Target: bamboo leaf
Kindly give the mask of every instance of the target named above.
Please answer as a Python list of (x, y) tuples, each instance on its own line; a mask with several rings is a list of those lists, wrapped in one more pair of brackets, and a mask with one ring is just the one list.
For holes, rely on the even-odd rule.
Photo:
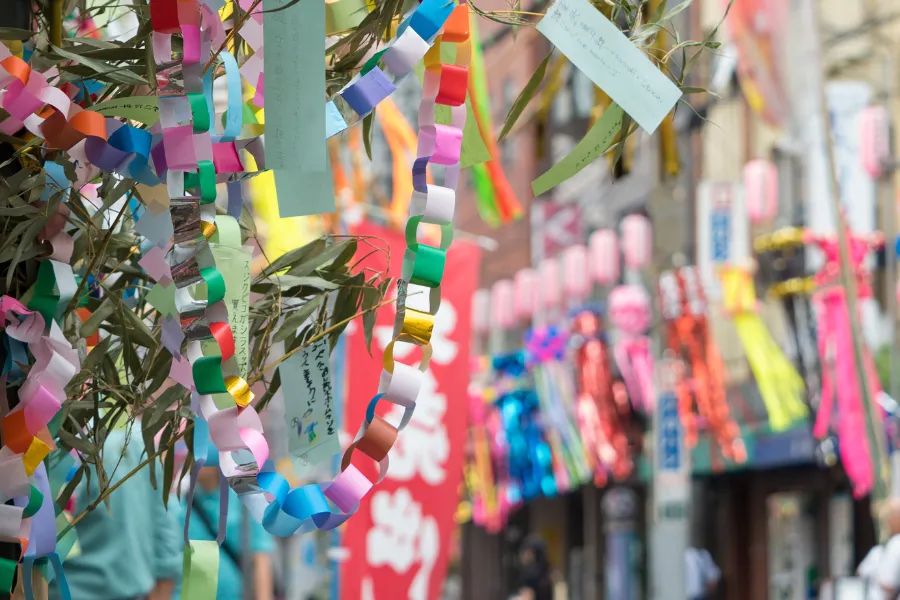
[(498, 137), (498, 141), (504, 139), (508, 134), (528, 104), (534, 96), (544, 78), (548, 65), (553, 54), (553, 50), (545, 57), (531, 77), (513, 104), (507, 116), (503, 127)]
[(163, 503), (167, 508), (172, 485), (174, 481), (175, 452), (171, 450), (165, 453), (165, 456), (163, 472)]
[(321, 304), (325, 296), (319, 296), (301, 306), (296, 312), (291, 312), (273, 338), (273, 342), (277, 343), (285, 340), (296, 333), (297, 329), (307, 321)]
[(372, 145), (373, 127), (375, 114), (375, 110), (374, 110), (363, 118), (363, 139), (365, 152), (370, 161), (372, 160), (372, 150), (371, 143)]
[(51, 45), (54, 53), (58, 54), (64, 58), (74, 61), (91, 69), (98, 73), (103, 73), (110, 79), (123, 83), (135, 85), (149, 85), (148, 81), (129, 70), (123, 68), (119, 68), (99, 60), (92, 59), (64, 49)]
[(326, 243), (324, 239), (318, 239), (308, 244), (286, 253), (274, 261), (262, 271), (261, 275), (267, 277), (296, 264), (312, 255), (317, 254), (326, 247)]
[(0, 27), (0, 39), (10, 41), (26, 41), (32, 38), (37, 33), (29, 30), (7, 27)]

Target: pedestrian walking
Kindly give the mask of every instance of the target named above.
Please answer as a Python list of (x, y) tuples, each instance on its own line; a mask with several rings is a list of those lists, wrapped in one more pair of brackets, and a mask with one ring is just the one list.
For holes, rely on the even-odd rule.
[(711, 600), (717, 589), (721, 578), (721, 572), (708, 551), (690, 546), (685, 552), (685, 587), (688, 600)]

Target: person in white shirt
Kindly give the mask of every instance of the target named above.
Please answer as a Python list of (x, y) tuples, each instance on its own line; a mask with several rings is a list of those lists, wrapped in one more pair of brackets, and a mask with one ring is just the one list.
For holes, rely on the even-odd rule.
[(707, 550), (690, 547), (685, 552), (685, 583), (687, 600), (709, 600), (715, 591), (721, 578), (721, 572)]
[(876, 600), (896, 600), (900, 591), (900, 499), (891, 499), (888, 508), (887, 522), (890, 538), (885, 545), (877, 569), (877, 582), (882, 592), (882, 597)]
[(875, 545), (867, 554), (857, 569), (857, 576), (863, 580), (866, 587), (866, 593), (865, 600), (881, 600), (883, 595), (877, 579), (879, 565), (884, 551), (884, 547), (880, 545)]

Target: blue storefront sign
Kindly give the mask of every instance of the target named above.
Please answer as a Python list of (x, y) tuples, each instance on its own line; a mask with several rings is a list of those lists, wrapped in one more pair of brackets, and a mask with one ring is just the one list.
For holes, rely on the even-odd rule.
[(659, 422), (659, 463), (658, 467), (661, 472), (678, 472), (682, 467), (683, 460), (681, 444), (681, 424), (678, 411), (677, 400), (673, 394), (663, 394), (658, 400)]
[(711, 259), (715, 262), (724, 262), (729, 259), (730, 221), (730, 205), (726, 204), (720, 204), (712, 208), (711, 215)]
[(756, 446), (752, 464), (753, 468), (763, 468), (814, 463), (815, 459), (815, 441), (808, 426), (804, 426), (784, 432), (776, 433), (761, 433), (756, 436)]

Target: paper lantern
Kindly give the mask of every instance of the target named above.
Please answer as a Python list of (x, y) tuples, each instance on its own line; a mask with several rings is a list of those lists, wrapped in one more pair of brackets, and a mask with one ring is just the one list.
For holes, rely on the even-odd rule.
[(757, 224), (770, 221), (776, 216), (778, 207), (778, 173), (777, 168), (772, 162), (762, 159), (755, 159), (746, 164), (743, 171), (745, 197), (748, 215), (751, 222)]
[(558, 308), (562, 303), (562, 289), (560, 283), (560, 275), (559, 266), (556, 260), (552, 259), (546, 259), (539, 265), (539, 280), (538, 307), (543, 310)]
[(564, 252), (562, 258), (563, 278), (563, 290), (568, 297), (572, 297), (575, 301), (582, 302), (588, 297), (591, 287), (591, 283), (587, 266), (588, 258), (588, 248), (582, 245), (577, 245), (567, 248)]
[(539, 286), (539, 276), (536, 270), (530, 268), (526, 268), (517, 272), (513, 279), (514, 295), (513, 306), (516, 319), (523, 320), (528, 320), (533, 317), (537, 302), (537, 297)]
[(592, 279), (598, 284), (604, 286), (614, 285), (618, 280), (620, 275), (620, 255), (617, 234), (612, 229), (602, 229), (592, 233), (589, 239), (589, 259)]
[(484, 334), (488, 332), (490, 327), (490, 320), (491, 294), (490, 290), (484, 289), (479, 289), (473, 294), (472, 303), (472, 330), (477, 334)]
[(514, 303), (514, 290), (513, 283), (508, 280), (499, 280), (491, 288), (490, 306), (491, 316), (491, 326), (504, 330), (512, 328), (515, 324), (515, 317), (513, 309)]
[(883, 106), (868, 106), (859, 116), (860, 122), (860, 158), (863, 169), (874, 179), (880, 178), (884, 173), (884, 166), (890, 159), (889, 122), (887, 112)]
[(632, 214), (624, 218), (621, 223), (622, 237), (622, 247), (625, 264), (628, 269), (640, 270), (649, 264), (652, 256), (652, 230), (649, 220), (642, 215)]

